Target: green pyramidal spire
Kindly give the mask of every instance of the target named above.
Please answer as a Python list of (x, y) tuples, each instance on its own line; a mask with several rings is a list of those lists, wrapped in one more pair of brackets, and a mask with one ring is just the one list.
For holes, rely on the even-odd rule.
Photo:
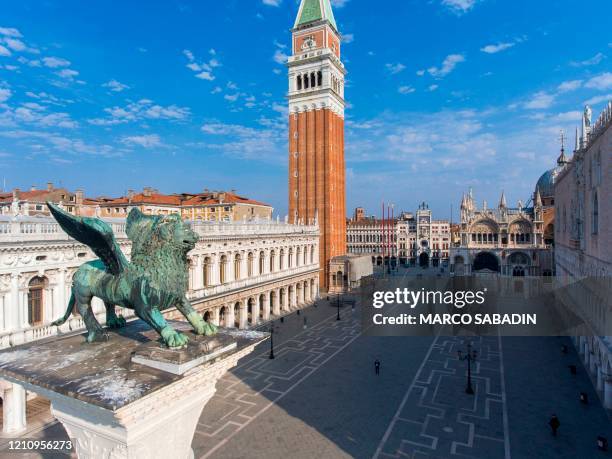
[(306, 25), (309, 23), (322, 20), (327, 20), (333, 27), (336, 31), (338, 30), (331, 5), (330, 0), (301, 0), (301, 3), (295, 25), (295, 28)]

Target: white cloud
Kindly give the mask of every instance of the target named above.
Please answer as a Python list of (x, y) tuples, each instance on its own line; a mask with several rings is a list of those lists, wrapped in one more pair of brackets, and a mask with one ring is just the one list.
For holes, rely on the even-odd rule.
[(437, 84), (433, 84), (428, 87), (429, 92), (430, 91), (435, 91), (439, 86)]
[(0, 89), (0, 103), (4, 102), (10, 98), (12, 94), (10, 90), (11, 89), (1, 88)]
[(203, 71), (195, 75), (196, 78), (205, 80), (210, 81), (216, 80), (215, 79), (211, 72), (207, 71)]
[(608, 72), (605, 72), (590, 79), (585, 83), (585, 87), (593, 89), (606, 90), (612, 88), (612, 73)]
[(11, 50), (19, 52), (24, 51), (28, 48), (27, 47), (22, 41), (15, 38), (4, 38), (4, 42)]
[(0, 56), (4, 56), (6, 57), (11, 56), (12, 53), (5, 47), (1, 45), (0, 46)]
[(78, 73), (80, 72), (70, 69), (63, 69), (55, 73), (59, 76), (66, 79), (72, 79), (80, 74)]
[(224, 97), (224, 99), (229, 101), (232, 102), (236, 102), (240, 95), (239, 93), (235, 93), (237, 94), (229, 95), (231, 94), (226, 94)]
[(277, 49), (274, 54), (273, 58), (276, 63), (280, 64), (284, 64), (286, 63), (288, 59), (288, 55), (279, 49)]
[(250, 127), (234, 124), (227, 124), (216, 121), (208, 122), (201, 127), (202, 132), (207, 135), (220, 138), (217, 143), (206, 142), (206, 147), (218, 150), (229, 156), (276, 162), (286, 160), (286, 117), (281, 114), (277, 120), (262, 118), (259, 123), (265, 128)]
[(467, 12), (473, 8), (476, 3), (476, 0), (442, 0), (442, 5), (447, 7), (456, 14), (461, 15)]
[(533, 97), (529, 101), (524, 104), (524, 108), (531, 109), (545, 109), (550, 107), (553, 103), (555, 99), (554, 95), (541, 91), (533, 95)]
[(481, 48), (482, 52), (490, 54), (494, 54), (503, 51), (512, 47), (517, 43), (513, 43), (505, 42), (506, 43), (501, 43), (488, 45)]
[(131, 136), (123, 137), (122, 142), (125, 144), (130, 145), (134, 145), (139, 146), (145, 148), (153, 148), (162, 146), (159, 135), (155, 134), (147, 134), (149, 135)]
[(575, 122), (579, 122), (581, 118), (582, 114), (582, 112), (578, 111), (570, 111), (568, 112), (560, 113), (555, 116), (555, 119), (559, 121), (568, 122), (574, 121)]
[(447, 75), (453, 71), (457, 64), (465, 61), (465, 57), (460, 54), (451, 54), (446, 57), (443, 62), (440, 68), (436, 67), (431, 67), (427, 70), (430, 75), (437, 78), (441, 78)]
[(418, 70), (416, 73), (417, 76), (424, 76), (426, 72), (425, 70)]
[(570, 65), (574, 67), (578, 67), (591, 66), (596, 65), (603, 61), (606, 57), (605, 55), (600, 52), (588, 59), (581, 61), (574, 61), (570, 62)]
[(386, 69), (392, 74), (397, 74), (405, 70), (406, 66), (400, 63), (389, 63), (385, 64)]
[(70, 66), (71, 62), (67, 60), (62, 58), (56, 57), (44, 57), (42, 60), (45, 66), (51, 68), (66, 67)]
[(342, 42), (348, 44), (348, 43), (352, 43), (354, 40), (354, 34), (350, 33), (347, 33), (342, 35)]
[(612, 100), (612, 94), (606, 94), (602, 95), (594, 96), (583, 103), (586, 105), (594, 105), (598, 104), (602, 102), (607, 102), (611, 100)]
[(129, 89), (129, 86), (125, 84), (121, 83), (114, 79), (111, 80), (103, 84), (102, 87), (108, 88), (110, 90), (114, 92), (121, 92), (124, 90)]
[(89, 123), (95, 125), (114, 125), (147, 120), (163, 120), (180, 121), (190, 117), (190, 112), (189, 108), (176, 106), (177, 105), (163, 106), (159, 105), (148, 99), (142, 99), (138, 101), (129, 103), (125, 108), (117, 106), (103, 109), (110, 116), (106, 118), (96, 118), (87, 120)]
[(262, 0), (262, 3), (265, 5), (277, 7), (281, 5), (282, 0)]
[[(183, 53), (187, 58), (189, 62), (185, 66), (195, 73), (195, 77), (202, 80), (212, 81), (216, 79), (212, 69), (222, 66), (220, 62), (216, 57), (211, 57), (208, 62), (197, 62), (195, 56), (192, 51), (184, 48)], [(208, 51), (211, 56), (215, 56), (216, 52), (213, 48)]]
[(331, 0), (331, 3), (333, 7), (337, 8), (341, 8), (345, 6), (348, 2), (350, 0)]
[(8, 37), (21, 38), (22, 36), (18, 29), (12, 28), (10, 28), (0, 27), (0, 35), (3, 35)]
[(557, 91), (561, 93), (569, 92), (574, 91), (578, 89), (582, 86), (582, 80), (569, 80), (571, 81), (566, 81), (562, 83), (557, 87)]
[(404, 95), (409, 94), (415, 92), (415, 88), (411, 87), (412, 86), (404, 85), (406, 86), (401, 86), (397, 89), (399, 93)]

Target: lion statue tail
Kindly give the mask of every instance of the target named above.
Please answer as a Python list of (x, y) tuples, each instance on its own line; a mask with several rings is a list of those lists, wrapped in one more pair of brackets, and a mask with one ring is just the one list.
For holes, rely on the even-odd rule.
[(68, 303), (67, 309), (64, 316), (56, 321), (52, 322), (52, 325), (56, 326), (60, 326), (64, 324), (68, 319), (72, 313), (75, 303), (75, 298), (73, 293), (71, 293), (70, 299)]

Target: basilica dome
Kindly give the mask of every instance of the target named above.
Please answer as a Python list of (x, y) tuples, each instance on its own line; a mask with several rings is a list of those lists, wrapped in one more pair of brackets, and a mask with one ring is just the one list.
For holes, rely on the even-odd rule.
[(536, 185), (536, 192), (539, 188), (540, 194), (543, 198), (548, 197), (554, 197), (554, 185), (556, 177), (558, 174), (560, 168), (556, 167), (545, 172), (539, 179)]

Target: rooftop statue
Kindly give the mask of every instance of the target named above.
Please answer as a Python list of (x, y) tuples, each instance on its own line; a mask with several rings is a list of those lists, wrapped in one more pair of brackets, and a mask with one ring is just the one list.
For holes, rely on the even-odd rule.
[(47, 203), (52, 214), (65, 232), (78, 241), (90, 247), (99, 259), (82, 264), (73, 277), (71, 297), (65, 315), (52, 324), (61, 325), (68, 319), (75, 305), (84, 321), (88, 332), (87, 343), (109, 338), (91, 310), (91, 301), (94, 296), (102, 299), (106, 308), (106, 323), (109, 328), (119, 328), (125, 325), (125, 318), (115, 315), (115, 305), (133, 309), (136, 315), (159, 333), (165, 344), (172, 349), (187, 345), (188, 337), (172, 328), (160, 312), (174, 306), (183, 314), (199, 335), (214, 335), (218, 329), (212, 324), (205, 321), (193, 308), (185, 295), (188, 285), (188, 266), (187, 253), (195, 247), (198, 237), (182, 220), (179, 215), (149, 216), (134, 208), (127, 217), (126, 234), (132, 242), (131, 261), (127, 261), (116, 241), (111, 227), (101, 219), (73, 216), (51, 203)]

